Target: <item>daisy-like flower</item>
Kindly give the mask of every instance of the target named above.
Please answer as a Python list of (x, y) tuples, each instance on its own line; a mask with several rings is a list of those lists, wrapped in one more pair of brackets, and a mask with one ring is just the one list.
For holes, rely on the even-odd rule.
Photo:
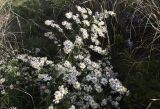
[(89, 26), (90, 26), (90, 22), (88, 20), (84, 20), (82, 21), (84, 25)]
[(96, 84), (94, 86), (96, 91), (99, 93), (101, 93), (103, 90), (101, 86)]
[(65, 28), (71, 30), (72, 28), (72, 24), (66, 21), (63, 21), (62, 24)]
[(87, 7), (87, 11), (89, 15), (92, 15), (92, 11), (88, 8)]
[(47, 74), (39, 74), (38, 77), (38, 79), (46, 81), (49, 81), (53, 78)]
[(109, 81), (110, 86), (113, 90), (118, 92), (122, 94), (127, 92), (127, 89), (123, 86), (122, 85), (120, 81), (118, 79), (110, 78)]
[(63, 29), (57, 24), (53, 23), (52, 22), (51, 27), (58, 29), (59, 32), (63, 32)]
[(101, 103), (101, 106), (106, 106), (107, 104), (107, 99), (103, 99)]
[(83, 43), (83, 41), (81, 37), (80, 36), (76, 36), (75, 43), (75, 45), (82, 45)]
[(78, 24), (82, 23), (81, 22), (79, 18), (79, 14), (75, 14), (77, 15), (73, 15), (72, 17), (74, 21)]
[(5, 78), (1, 78), (0, 81), (0, 85), (4, 83), (5, 82)]
[(53, 100), (57, 105), (59, 103), (61, 99), (63, 99), (64, 96), (68, 93), (68, 89), (66, 87), (65, 89), (63, 85), (61, 86), (59, 86), (59, 91), (57, 91), (54, 93), (55, 97), (55, 99)]
[(87, 75), (86, 78), (87, 81), (90, 81), (92, 79), (91, 75)]
[(73, 17), (73, 13), (71, 12), (69, 12), (65, 14), (66, 18), (71, 19)]
[(99, 107), (98, 103), (94, 102), (96, 101), (91, 101), (90, 104), (93, 109), (97, 109)]
[(105, 24), (104, 21), (100, 21), (98, 24), (99, 26), (103, 26)]
[(45, 25), (49, 26), (54, 23), (54, 20), (46, 20), (45, 23)]
[(63, 44), (64, 45), (64, 49), (63, 47), (65, 53), (68, 54), (71, 52), (74, 47), (74, 45), (70, 40), (66, 40)]
[(73, 87), (76, 89), (80, 89), (80, 84), (81, 83), (77, 82), (73, 84)]
[(112, 11), (108, 11), (108, 14), (112, 16), (115, 16), (117, 14)]
[(17, 108), (13, 106), (8, 109), (17, 109)]
[(82, 14), (83, 19), (87, 19), (88, 17), (88, 15), (84, 14)]
[(108, 82), (106, 78), (102, 78), (101, 80), (101, 84), (106, 85)]
[(51, 105), (47, 108), (50, 109), (54, 109), (53, 105)]
[(81, 69), (83, 69), (87, 66), (83, 63), (79, 63), (81, 64), (79, 65)]
[(79, 6), (76, 6), (77, 10), (80, 11), (83, 9)]
[(84, 39), (88, 39), (89, 35), (86, 29), (82, 28), (80, 28), (80, 30)]
[(67, 68), (71, 68), (72, 65), (71, 64), (69, 61), (65, 61), (64, 66)]
[(1, 94), (4, 95), (6, 94), (6, 92), (3, 88), (3, 90), (1, 90)]
[(88, 12), (87, 11), (85, 8), (78, 6), (76, 6), (77, 10), (81, 13), (83, 14)]
[(76, 109), (74, 105), (73, 105), (68, 109)]

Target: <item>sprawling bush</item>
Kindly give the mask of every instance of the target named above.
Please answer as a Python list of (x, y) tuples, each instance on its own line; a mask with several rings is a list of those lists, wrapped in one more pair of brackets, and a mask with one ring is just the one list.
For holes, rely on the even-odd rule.
[[(108, 32), (107, 27), (105, 21), (108, 17), (116, 15), (113, 11), (102, 10), (102, 12), (92, 12), (89, 8), (85, 8), (78, 6), (76, 6), (78, 13), (69, 12), (65, 14), (67, 21), (65, 19), (60, 25), (56, 24), (54, 20), (45, 20), (45, 25), (53, 27), (53, 32), (48, 32), (43, 35), (53, 41), (54, 46), (55, 45), (58, 52), (58, 55), (54, 58), (54, 62), (49, 60), (45, 57), (33, 57), (26, 54), (22, 55), (15, 55), (15, 58), (10, 61), (6, 64), (2, 65), (1, 70), (2, 73), (1, 78), (1, 90), (2, 98), (5, 98), (7, 94), (11, 90), (17, 90), (21, 91), (29, 96), (33, 105), (31, 106), (35, 107), (34, 100), (32, 96), (23, 90), (19, 89), (20, 88), (31, 91), (31, 89), (41, 89), (37, 92), (41, 96), (38, 98), (44, 97), (44, 92), (50, 97), (51, 95), (52, 102), (49, 100), (50, 105), (49, 108), (52, 108), (52, 106), (60, 108), (72, 108), (70, 109), (79, 108), (85, 109), (90, 108), (107, 108), (112, 107), (119, 108), (119, 102), (122, 98), (124, 94), (127, 94), (127, 90), (116, 77), (117, 74), (113, 72), (113, 68), (110, 62), (110, 54), (109, 56), (110, 49), (109, 40), (106, 36)], [(40, 49), (36, 49), (36, 53), (40, 52)], [(18, 64), (19, 60), (22, 62)], [(54, 91), (54, 97), (52, 95)], [(12, 81), (9, 80), (12, 78)]]

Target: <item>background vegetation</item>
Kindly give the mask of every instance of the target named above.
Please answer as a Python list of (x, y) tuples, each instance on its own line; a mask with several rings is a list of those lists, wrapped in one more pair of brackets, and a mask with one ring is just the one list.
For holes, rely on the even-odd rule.
[[(54, 56), (54, 47), (50, 40), (44, 38), (43, 35), (49, 29), (45, 27), (44, 22), (47, 19), (63, 19), (62, 13), (73, 8), (73, 5), (78, 4), (88, 6), (93, 9), (101, 9), (100, 4), (101, 4), (109, 10), (113, 10), (117, 14), (116, 18), (108, 20), (109, 26), (111, 46), (113, 48), (111, 49), (112, 63), (115, 69), (115, 71), (119, 72), (119, 77), (125, 86), (130, 90), (130, 94), (128, 97), (124, 98), (121, 104), (122, 109), (159, 109), (160, 105), (160, 101), (157, 99), (160, 99), (160, 25), (160, 0), (87, 0), (29, 0), (0, 0), (0, 54), (5, 54), (14, 55), (13, 52), (16, 53), (31, 53), (32, 55), (45, 56), (52, 59)], [(35, 97), (36, 103), (36, 108), (38, 109), (45, 108), (42, 106), (49, 105), (46, 103), (40, 103)], [(11, 96), (10, 101), (15, 104), (19, 104), (20, 99), (13, 96)], [(21, 106), (25, 105), (25, 106), (30, 108), (31, 102), (22, 102)], [(33, 52), (36, 48), (40, 48), (41, 50), (40, 54), (35, 54), (31, 52)], [(16, 95), (13, 91), (12, 95), (26, 97), (24, 94)], [(0, 59), (4, 58), (7, 55), (1, 55)], [(36, 97), (35, 92), (31, 96)], [(29, 101), (30, 98), (24, 98)], [(152, 99), (156, 99), (153, 103)], [(148, 104), (152, 103), (152, 105)]]

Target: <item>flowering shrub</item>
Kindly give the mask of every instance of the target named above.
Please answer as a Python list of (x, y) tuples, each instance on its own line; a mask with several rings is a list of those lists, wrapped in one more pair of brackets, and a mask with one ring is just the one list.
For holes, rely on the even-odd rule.
[[(119, 107), (119, 103), (118, 103), (121, 99), (123, 94), (126, 94), (127, 90), (116, 77), (115, 73), (113, 72), (113, 68), (109, 61), (110, 58), (109, 53), (109, 43), (105, 43), (109, 40), (106, 38), (107, 32), (108, 34), (107, 27), (105, 21), (110, 15), (114, 17), (115, 13), (111, 11), (104, 10), (101, 12), (97, 12), (93, 13), (89, 8), (84, 8), (76, 5), (77, 13), (69, 12), (64, 15), (68, 19), (64, 21), (63, 20), (61, 25), (56, 24), (54, 20), (45, 20), (45, 24), (52, 27), (56, 30), (61, 33), (63, 39), (63, 43), (61, 43), (61, 39), (58, 37), (51, 38), (51, 36), (57, 36), (50, 32), (45, 33), (45, 36), (50, 39), (54, 39), (55, 44), (59, 46), (61, 51), (64, 51), (60, 53), (61, 60), (54, 64), (55, 70), (57, 74), (57, 78), (60, 82), (58, 89), (55, 91), (54, 96), (53, 103), (58, 106), (63, 105), (67, 106), (70, 105), (70, 107), (65, 108), (73, 109), (80, 108), (82, 109), (93, 108), (93, 109), (113, 106), (117, 108)], [(63, 104), (58, 105), (62, 102)]]
[[(53, 27), (53, 32), (48, 32), (43, 35), (53, 41), (55, 46), (57, 46), (58, 52), (58, 56), (54, 57), (54, 61), (48, 60), (47, 57), (36, 57), (30, 56), (26, 54), (18, 54), (15, 58), (10, 61), (8, 65), (4, 65), (0, 64), (0, 71), (2, 72), (0, 76), (0, 90), (2, 95), (5, 96), (9, 91), (7, 90), (17, 90), (18, 86), (26, 90), (30, 87), (33, 88), (38, 87), (38, 94), (44, 99), (45, 94), (52, 98), (52, 101), (46, 103), (49, 105), (48, 109), (52, 109), (55, 107), (65, 109), (86, 109), (90, 108), (97, 109), (114, 107), (115, 108), (119, 108), (119, 101), (122, 99), (123, 95), (127, 94), (127, 90), (116, 77), (116, 73), (113, 72), (113, 68), (110, 62), (109, 47), (109, 43), (107, 26), (105, 20), (110, 16), (114, 16), (115, 12), (104, 10), (101, 12), (93, 12), (88, 8), (84, 8), (76, 5), (77, 13), (69, 12), (65, 14), (66, 20), (59, 25), (53, 20), (45, 20), (45, 25)], [(12, 78), (11, 82), (7, 81)], [(40, 52), (39, 48), (37, 52)], [(18, 64), (20, 60), (20, 64)]]

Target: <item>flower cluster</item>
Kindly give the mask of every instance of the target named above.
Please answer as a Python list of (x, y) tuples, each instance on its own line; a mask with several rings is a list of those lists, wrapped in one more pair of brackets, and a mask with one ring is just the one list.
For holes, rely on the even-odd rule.
[[(111, 16), (115, 16), (115, 12), (105, 10), (101, 12), (93, 12), (88, 8), (84, 8), (80, 6), (76, 6), (77, 13), (69, 12), (64, 15), (68, 20), (62, 21), (61, 25), (56, 24), (54, 20), (46, 20), (45, 23), (47, 26), (56, 27), (58, 31), (63, 31), (64, 38), (66, 38), (66, 40), (62, 42), (61, 46), (63, 51), (64, 51), (60, 61), (54, 65), (57, 76), (56, 78), (60, 81), (59, 91), (54, 92), (54, 99), (53, 101), (57, 106), (63, 98), (64, 105), (66, 98), (67, 104), (70, 103), (69, 109), (73, 109), (77, 108), (86, 109), (91, 108), (95, 109), (104, 107), (113, 106), (117, 108), (119, 107), (119, 103), (118, 103), (121, 99), (123, 94), (124, 94), (128, 91), (117, 78), (115, 73), (113, 72), (113, 68), (109, 61), (109, 51), (107, 39), (109, 37), (106, 37), (108, 32), (107, 27), (105, 20), (107, 18), (111, 15)], [(39, 79), (40, 78), (44, 79), (51, 79), (46, 75), (40, 75)], [(106, 42), (105, 46), (103, 42)], [(62, 30), (61, 26), (64, 27)], [(51, 26), (56, 25), (58, 26)], [(105, 96), (98, 96), (103, 95)], [(74, 24), (74, 29), (73, 27)], [(68, 97), (63, 97), (66, 96)]]
[(68, 89), (66, 87), (65, 89), (63, 85), (61, 86), (59, 86), (59, 91), (56, 91), (54, 95), (55, 95), (55, 99), (53, 100), (55, 103), (59, 103), (62, 98), (68, 93)]
[(65, 53), (68, 54), (69, 54), (74, 47), (74, 45), (70, 40), (66, 40), (63, 44), (64, 45), (64, 49), (63, 47)]
[(44, 67), (42, 66), (49, 65), (53, 65), (53, 62), (49, 60), (47, 60), (47, 57), (35, 57), (29, 56), (26, 54), (19, 54), (15, 57), (17, 57), (17, 59), (22, 60), (24, 62), (28, 63), (34, 68), (38, 70), (40, 70), (40, 69)]

